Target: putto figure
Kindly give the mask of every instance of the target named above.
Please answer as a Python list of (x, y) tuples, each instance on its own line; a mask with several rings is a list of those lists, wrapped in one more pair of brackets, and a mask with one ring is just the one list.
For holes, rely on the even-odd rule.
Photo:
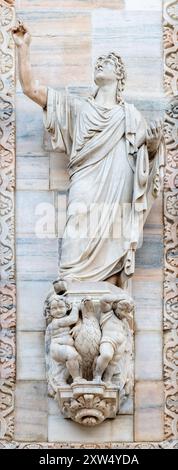
[(45, 314), (47, 321), (47, 326), (45, 339), (46, 341), (47, 365), (47, 369), (50, 395), (55, 395), (57, 387), (67, 384), (67, 381), (70, 377), (74, 381), (80, 381), (81, 377), (80, 372), (81, 360), (80, 356), (75, 348), (74, 341), (71, 335), (71, 328), (78, 321), (79, 315), (79, 305), (74, 303), (72, 308), (65, 298), (54, 294), (49, 297), (46, 307)]
[(132, 300), (125, 292), (120, 290), (119, 295), (118, 296), (108, 295), (103, 296), (100, 301), (100, 308), (101, 312), (100, 317), (101, 338), (100, 345), (100, 353), (97, 358), (94, 370), (94, 381), (97, 383), (103, 383), (107, 384), (107, 387), (112, 388), (114, 385), (118, 387), (120, 398), (120, 403), (126, 400), (132, 391), (133, 385), (133, 364), (132, 360), (133, 356), (132, 331), (134, 307), (134, 304)]
[(29, 48), (31, 39), (29, 30), (19, 21), (13, 31), (13, 36), (18, 49), (19, 65), (19, 76), (24, 93), (43, 108), (45, 128), (49, 131), (53, 148), (60, 151), (65, 151), (69, 158), (69, 165), (70, 183), (66, 226), (64, 232), (62, 245), (59, 275), (65, 280), (86, 281), (109, 281), (120, 287), (125, 287), (127, 278), (134, 274), (134, 265), (135, 253), (144, 221), (154, 199), (158, 195), (160, 184), (160, 169), (164, 162), (164, 146), (161, 122), (155, 122), (148, 125), (143, 117), (133, 104), (129, 104), (123, 100), (122, 95), (126, 79), (125, 67), (120, 56), (115, 52), (99, 57), (96, 63), (94, 73), (94, 79), (97, 89), (95, 93), (84, 100), (65, 91), (61, 92), (37, 83), (33, 76), (30, 61)]

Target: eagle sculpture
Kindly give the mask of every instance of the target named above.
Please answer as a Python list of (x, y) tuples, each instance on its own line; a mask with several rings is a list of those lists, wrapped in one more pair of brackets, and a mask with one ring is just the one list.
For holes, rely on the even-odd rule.
[(82, 377), (87, 380), (93, 380), (93, 369), (95, 365), (95, 360), (99, 354), (99, 350), (101, 337), (101, 332), (100, 328), (99, 323), (96, 317), (95, 310), (93, 302), (90, 298), (82, 299), (80, 310), (80, 319), (74, 327), (72, 331), (72, 335), (74, 339), (75, 347), (82, 359)]

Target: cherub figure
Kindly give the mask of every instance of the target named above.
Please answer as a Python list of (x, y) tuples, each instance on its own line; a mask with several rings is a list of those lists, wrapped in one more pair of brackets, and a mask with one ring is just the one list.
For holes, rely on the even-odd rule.
[(80, 356), (76, 350), (74, 345), (74, 341), (71, 335), (71, 327), (75, 325), (78, 320), (79, 314), (79, 307), (75, 302), (70, 313), (70, 306), (64, 297), (53, 294), (49, 300), (49, 306), (50, 304), (48, 319), (49, 321), (46, 332), (46, 342), (48, 346), (48, 362), (49, 360), (48, 369), (48, 381), (53, 389), (60, 385), (66, 384), (70, 376), (75, 381), (81, 379), (80, 374), (80, 368), (81, 360)]
[[(130, 314), (133, 309), (133, 304), (130, 299), (117, 298), (110, 295), (107, 295), (102, 298), (100, 303), (101, 307), (100, 325), (102, 333), (100, 345), (100, 354), (96, 362), (94, 373), (94, 378), (95, 382), (103, 380), (104, 382), (111, 383), (113, 375), (117, 372), (117, 365), (123, 354), (127, 351), (128, 335), (129, 328), (127, 323), (130, 318)], [(126, 323), (123, 319), (127, 317)]]

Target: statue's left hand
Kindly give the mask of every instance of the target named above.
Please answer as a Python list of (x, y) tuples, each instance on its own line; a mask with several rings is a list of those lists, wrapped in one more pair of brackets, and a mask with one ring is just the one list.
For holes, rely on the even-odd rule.
[(151, 122), (149, 128), (148, 126), (146, 134), (147, 144), (151, 147), (155, 147), (155, 143), (158, 146), (161, 139), (163, 135), (163, 121), (159, 120), (153, 122)]

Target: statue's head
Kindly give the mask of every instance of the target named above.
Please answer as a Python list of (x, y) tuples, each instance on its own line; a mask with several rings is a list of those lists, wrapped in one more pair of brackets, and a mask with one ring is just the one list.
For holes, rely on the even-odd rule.
[(67, 310), (69, 306), (68, 305), (67, 306), (65, 301), (62, 297), (55, 294), (51, 297), (50, 306), (50, 312), (51, 316), (56, 318), (57, 317), (61, 317), (65, 315), (66, 315)]
[(94, 306), (92, 298), (90, 296), (86, 296), (88, 297), (83, 298), (81, 302), (81, 310), (83, 314), (92, 313), (94, 312)]
[(105, 84), (108, 84), (112, 83), (117, 82), (117, 100), (120, 101), (120, 95), (123, 90), (124, 90), (126, 79), (126, 73), (124, 64), (120, 56), (114, 52), (99, 57), (96, 62), (95, 66), (94, 75), (94, 80), (97, 86), (99, 87)]
[(129, 300), (125, 298), (126, 299), (121, 299), (114, 302), (113, 303), (113, 309), (116, 316), (121, 319), (126, 318), (127, 318), (133, 314), (134, 306), (134, 304), (132, 300), (130, 298)]
[(103, 296), (102, 297), (100, 300), (101, 311), (104, 313), (106, 313), (112, 310), (113, 298), (114, 298), (112, 294), (107, 294)]

